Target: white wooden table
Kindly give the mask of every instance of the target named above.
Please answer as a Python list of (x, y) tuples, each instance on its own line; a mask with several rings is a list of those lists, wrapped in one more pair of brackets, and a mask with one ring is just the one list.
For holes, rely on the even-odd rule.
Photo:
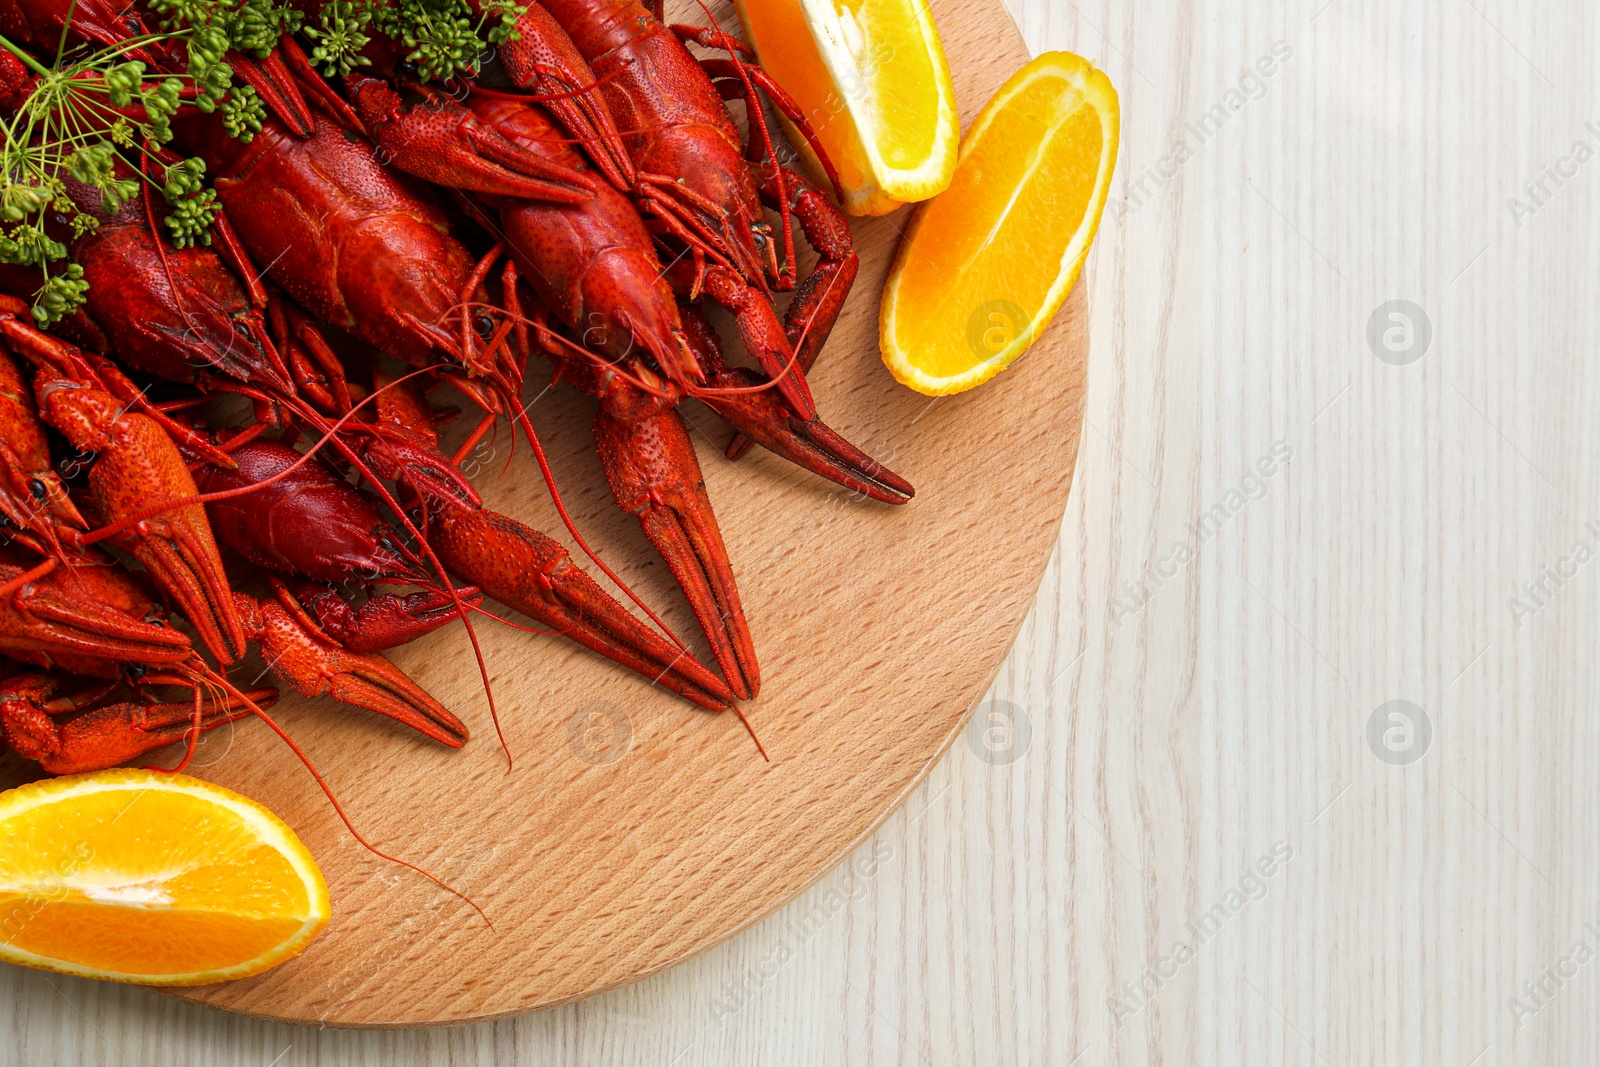
[(1124, 133), (1116, 195), (1086, 276), (1092, 317), (1088, 424), (1062, 537), (1034, 610), (1000, 676), (973, 732), (853, 861), (766, 923), (662, 976), (575, 1006), (498, 1024), (422, 1033), (320, 1032), (226, 1017), (137, 990), (0, 967), (0, 999), (11, 1006), (0, 1062), (129, 1065), (461, 1064), (1436, 1064), (1459, 1067), (1595, 1062), (1600, 1050), (1600, 825), (1596, 813), (1600, 511), (1596, 446), (1600, 175), (1600, 12), (1577, 0), (1528, 7), (1505, 0), (1298, 0), (1272, 5), (1235, 0), (1012, 0), (1032, 48), (1067, 48), (1098, 59), (1122, 90)]

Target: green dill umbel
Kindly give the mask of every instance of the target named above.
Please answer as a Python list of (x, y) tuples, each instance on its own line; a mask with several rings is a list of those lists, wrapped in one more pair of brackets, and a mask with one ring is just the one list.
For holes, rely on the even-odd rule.
[[(171, 120), (182, 105), (219, 113), (227, 134), (248, 142), (262, 127), (265, 105), (251, 87), (236, 81), (228, 52), (264, 59), (284, 36), (302, 31), (312, 44), (311, 61), (330, 77), (341, 75), (369, 62), (360, 54), (375, 33), (399, 42), (422, 80), (441, 81), (474, 73), (487, 46), (515, 39), (515, 23), (528, 5), (507, 0), (329, 0), (314, 19), (274, 0), (147, 0), (158, 30), (104, 48), (73, 42), (72, 8), (50, 61), (1, 35), (0, 45), (24, 65), (32, 79), (26, 98), (0, 117), (4, 163), (0, 176), (0, 262), (38, 268), (42, 281), (31, 310), (41, 328), (51, 325), (83, 305), (87, 285), (77, 264), (64, 264), (69, 249), (45, 230), (47, 212), (78, 237), (97, 229), (98, 216), (115, 212), (149, 184), (170, 206), (161, 223), (175, 247), (209, 244), (218, 207), (200, 159), (170, 163)], [(69, 195), (63, 175), (100, 192), (99, 211), (81, 210)], [(134, 54), (154, 55), (168, 70), (153, 70)]]
[(517, 38), (515, 23), (528, 7), (513, 0), (479, 0), (475, 7), (466, 0), (331, 0), (322, 7), (318, 21), (305, 25), (305, 34), (314, 44), (310, 59), (329, 77), (344, 75), (369, 62), (361, 53), (375, 32), (400, 43), (408, 50), (405, 59), (414, 65), (423, 81), (447, 81), (457, 76), (474, 74), (486, 44), (501, 44)]
[[(31, 312), (40, 326), (49, 326), (82, 305), (87, 285), (77, 264), (57, 265), (68, 255), (66, 246), (46, 232), (45, 215), (52, 212), (77, 238), (98, 228), (98, 215), (112, 213), (140, 193), (141, 180), (158, 190), (171, 208), (162, 223), (176, 247), (210, 243), (210, 227), (217, 209), (214, 192), (203, 187), (204, 162), (190, 159), (168, 165), (162, 149), (172, 138), (171, 120), (183, 103), (208, 111), (220, 109), (228, 133), (247, 139), (262, 127), (263, 104), (249, 86), (232, 84), (232, 71), (225, 58), (229, 49), (265, 40), (260, 27), (265, 16), (275, 28), (287, 23), (264, 12), (259, 0), (247, 0), (237, 7), (219, 3), (178, 5), (157, 0), (152, 6), (168, 16), (168, 30), (136, 36), (107, 48), (71, 44), (71, 12), (52, 60), (47, 63), (1, 35), (0, 45), (18, 59), (33, 78), (27, 95), (2, 122), (4, 165), (0, 178), (0, 262), (39, 268), (43, 279)], [(131, 54), (153, 50), (186, 57), (187, 69), (177, 73), (154, 71)], [(101, 193), (100, 211), (84, 211), (68, 196), (64, 175)]]

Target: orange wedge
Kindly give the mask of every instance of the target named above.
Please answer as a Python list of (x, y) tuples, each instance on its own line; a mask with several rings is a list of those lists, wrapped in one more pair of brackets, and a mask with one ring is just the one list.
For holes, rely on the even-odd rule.
[(114, 770), (40, 781), (0, 794), (0, 960), (85, 977), (159, 985), (200, 985), (257, 974), (300, 953), (326, 924), (331, 913), (326, 883), (308, 851), (288, 826), (260, 804), (220, 787), (186, 776), (136, 770)]
[(960, 156), (950, 188), (917, 209), (901, 243), (883, 295), (880, 322), (880, 348), (885, 363), (900, 382), (929, 396), (956, 393), (987, 381), (1021, 355), (1046, 328), (1077, 279), (1097, 229), (1108, 193), (1118, 145), (1119, 113), (1116, 92), (1105, 75), (1076, 54), (1045, 52), (1013, 75), (985, 107), (961, 143)]
[[(840, 175), (843, 210), (855, 215), (875, 215), (934, 196), (949, 184), (955, 163), (960, 126), (948, 67), (933, 18), (921, 0), (735, 0), (741, 23), (764, 68), (796, 101)], [(804, 139), (789, 128), (789, 138), (818, 182), (826, 188), (826, 178)]]

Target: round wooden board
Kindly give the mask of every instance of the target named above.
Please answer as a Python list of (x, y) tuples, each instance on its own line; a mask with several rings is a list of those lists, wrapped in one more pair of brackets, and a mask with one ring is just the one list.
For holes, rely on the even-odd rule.
[[(993, 678), (1025, 614), (1056, 537), (1074, 466), (1086, 369), (1081, 292), (1024, 361), (977, 391), (932, 402), (895, 384), (877, 358), (878, 298), (906, 213), (883, 219), (855, 221), (861, 277), (812, 379), (824, 419), (914, 483), (918, 497), (904, 508), (863, 501), (760, 450), (735, 465), (719, 455), (730, 434), (704, 407), (688, 405), (705, 474), (737, 574), (764, 675), (762, 695), (744, 708), (773, 759), (763, 763), (734, 715), (706, 713), (567, 641), (479, 624), (513, 768), (497, 743), (466, 639), (458, 626), (395, 653), (397, 662), (471, 725), (475, 738), (458, 753), (427, 743), (386, 721), (324, 701), (284, 700), (280, 717), (337, 791), (354, 823), (379, 847), (424, 867), (475, 899), (494, 923), (409, 870), (379, 860), (355, 844), (299, 763), (257, 722), (208, 734), (195, 773), (262, 801), (297, 829), (327, 873), (335, 909), (331, 925), (300, 958), (256, 978), (176, 994), (226, 1010), (304, 1024), (412, 1028), (513, 1015), (592, 995), (668, 968), (764, 918), (836, 865), (889, 815), (946, 749)], [(687, 639), (699, 630), (635, 521), (613, 505), (591, 447), (592, 403), (563, 386), (532, 407), (573, 515), (593, 546)], [(966, 120), (1028, 56), (998, 0), (934, 0)], [(497, 455), (478, 457), (485, 503), (556, 535), (560, 526), (525, 444), (508, 457), (510, 434), (501, 433)], [(679, 2), (668, 15), (701, 22), (693, 3)]]

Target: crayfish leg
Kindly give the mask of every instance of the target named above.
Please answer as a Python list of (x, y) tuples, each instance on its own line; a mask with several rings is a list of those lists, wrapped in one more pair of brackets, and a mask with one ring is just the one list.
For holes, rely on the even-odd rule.
[[(132, 519), (132, 525), (116, 541), (134, 555), (194, 626), (207, 648), (226, 666), (245, 653), (245, 635), (235, 608), (231, 587), (196, 486), (176, 447), (161, 428), (145, 417), (126, 412), (109, 427), (109, 447), (101, 453), (90, 473), (90, 487), (108, 526)], [(136, 518), (161, 501), (188, 501), (156, 514)]]
[(277, 600), (258, 601), (244, 594), (234, 594), (246, 626), (276, 675), (306, 697), (329, 695), (338, 701), (394, 719), (449, 747), (460, 748), (470, 736), (467, 727), (385, 657), (375, 654), (361, 654), (343, 647), (322, 631), (281, 583), (277, 583)]
[[(793, 170), (787, 170), (787, 189), (768, 175), (763, 190), (763, 199), (771, 206), (779, 195), (787, 196), (787, 203), (819, 258), (808, 276), (801, 283), (783, 318), (783, 327), (801, 373), (808, 373), (836, 323), (858, 273), (859, 261), (847, 218), (817, 188)], [(730, 459), (739, 459), (754, 441), (742, 434), (736, 436), (726, 452)]]
[(297, 598), (315, 617), (321, 629), (345, 649), (358, 654), (378, 653), (416, 640), (459, 618), (463, 611), (480, 603), (483, 595), (469, 586), (456, 589), (461, 604), (442, 591), (425, 590), (405, 595), (381, 593), (370, 596), (359, 609), (352, 609), (331, 586), (303, 583), (296, 588)]
[(807, 239), (819, 258), (811, 273), (800, 283), (795, 297), (784, 314), (783, 325), (801, 372), (810, 370), (839, 317), (859, 270), (859, 257), (854, 248), (848, 219), (823, 193), (798, 173), (785, 167), (786, 182), (781, 186), (768, 174), (762, 198), (771, 205), (782, 192)]
[(776, 313), (767, 295), (749, 283), (737, 272), (721, 266), (710, 266), (706, 272), (706, 294), (733, 314), (746, 347), (796, 412), (807, 419), (816, 417), (816, 407), (809, 386)]

